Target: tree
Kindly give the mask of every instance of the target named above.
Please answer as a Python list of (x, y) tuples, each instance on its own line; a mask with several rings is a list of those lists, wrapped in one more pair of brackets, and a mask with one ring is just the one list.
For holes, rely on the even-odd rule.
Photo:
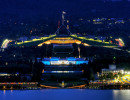
[(107, 78), (114, 79), (114, 77), (113, 73), (109, 72), (111, 73), (108, 73)]
[(33, 65), (33, 72), (32, 70), (33, 75), (33, 79), (31, 80), (35, 81), (39, 81), (37, 82), (41, 81), (42, 73), (43, 68), (44, 70), (44, 64), (41, 62), (37, 62), (37, 59)]

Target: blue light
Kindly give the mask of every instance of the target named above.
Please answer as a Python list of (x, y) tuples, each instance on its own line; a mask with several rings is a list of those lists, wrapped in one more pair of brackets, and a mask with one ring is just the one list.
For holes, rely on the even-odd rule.
[(51, 58), (44, 58), (42, 61), (43, 64), (48, 65), (53, 65), (58, 64), (58, 65), (62, 64), (66, 64), (71, 65), (69, 64), (74, 64), (78, 65), (86, 63), (84, 64), (88, 64), (88, 61), (84, 60), (83, 58), (79, 58), (69, 57), (65, 59), (66, 58), (62, 59), (61, 59), (57, 57), (53, 57)]
[(50, 61), (42, 61), (42, 63), (46, 65), (50, 65)]
[(44, 73), (82, 73), (82, 71), (44, 71)]
[(88, 61), (76, 61), (76, 65), (84, 64), (88, 64)]
[(52, 61), (59, 61), (59, 58), (55, 57), (53, 57), (49, 60)]
[(44, 58), (44, 60), (50, 60), (50, 58)]
[(70, 57), (66, 59), (69, 61), (75, 61), (77, 59), (73, 57)]

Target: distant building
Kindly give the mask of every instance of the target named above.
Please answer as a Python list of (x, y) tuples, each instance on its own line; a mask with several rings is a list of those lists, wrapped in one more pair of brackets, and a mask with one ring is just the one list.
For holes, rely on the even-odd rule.
[(109, 69), (102, 69), (101, 75), (106, 75), (110, 73), (116, 74), (117, 73), (124, 73), (124, 69), (118, 69), (117, 70), (116, 65), (109, 65)]
[(22, 41), (27, 41), (28, 37), (21, 37), (17, 40)]
[(8, 76), (13, 76), (11, 75), (16, 76), (20, 75), (17, 73), (13, 74), (9, 73), (4, 73), (6, 72), (2, 73), (4, 72), (0, 72), (0, 77), (5, 76), (3, 77)]
[(96, 35), (89, 35), (85, 38), (93, 38), (94, 40), (95, 36)]
[(31, 40), (35, 39), (39, 39), (41, 37), (37, 36), (31, 36)]
[(102, 40), (102, 41), (106, 39), (106, 37), (100, 36), (97, 37), (98, 40)]

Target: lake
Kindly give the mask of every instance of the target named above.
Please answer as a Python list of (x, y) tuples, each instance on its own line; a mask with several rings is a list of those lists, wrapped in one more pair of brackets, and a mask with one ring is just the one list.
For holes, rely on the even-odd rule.
[(43, 89), (41, 90), (0, 90), (0, 100), (130, 100), (130, 90), (96, 90), (80, 89)]

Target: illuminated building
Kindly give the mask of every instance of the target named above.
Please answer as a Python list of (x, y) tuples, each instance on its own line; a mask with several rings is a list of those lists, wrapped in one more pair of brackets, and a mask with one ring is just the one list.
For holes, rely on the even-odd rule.
[(68, 44), (77, 43), (81, 43), (81, 41), (77, 40), (68, 40), (61, 38), (63, 39), (55, 40), (49, 40), (43, 43), (47, 44), (49, 43), (56, 44)]
[(72, 79), (70, 78), (74, 79), (78, 79), (82, 77), (83, 73), (82, 67), (78, 65), (83, 64), (88, 64), (88, 61), (82, 58), (77, 58), (71, 57), (65, 58), (51, 57), (53, 58), (48, 58), (40, 59), (40, 58), (36, 61), (40, 62), (39, 61), (43, 63), (44, 64), (45, 64), (44, 70), (42, 72), (43, 78), (48, 79), (52, 79), (54, 77), (60, 79), (60, 78), (65, 79), (63, 78), (68, 79)]
[(43, 64), (48, 65), (77, 65), (84, 64), (88, 64), (88, 61), (82, 58), (77, 58), (71, 57), (65, 58), (51, 57), (53, 58), (49, 58), (37, 59), (39, 63), (40, 60)]
[(116, 69), (116, 65), (109, 65), (109, 69), (102, 69), (102, 73), (100, 74), (105, 75), (106, 75), (110, 73), (117, 74), (118, 73), (122, 73), (123, 74), (124, 73), (124, 69)]
[(18, 76), (17, 72), (16, 74), (14, 74), (4, 73), (0, 73), (0, 77), (3, 76), (10, 76), (15, 75), (13, 76)]
[(28, 37), (20, 37), (18, 40), (22, 42), (23, 41), (27, 41), (28, 39)]

